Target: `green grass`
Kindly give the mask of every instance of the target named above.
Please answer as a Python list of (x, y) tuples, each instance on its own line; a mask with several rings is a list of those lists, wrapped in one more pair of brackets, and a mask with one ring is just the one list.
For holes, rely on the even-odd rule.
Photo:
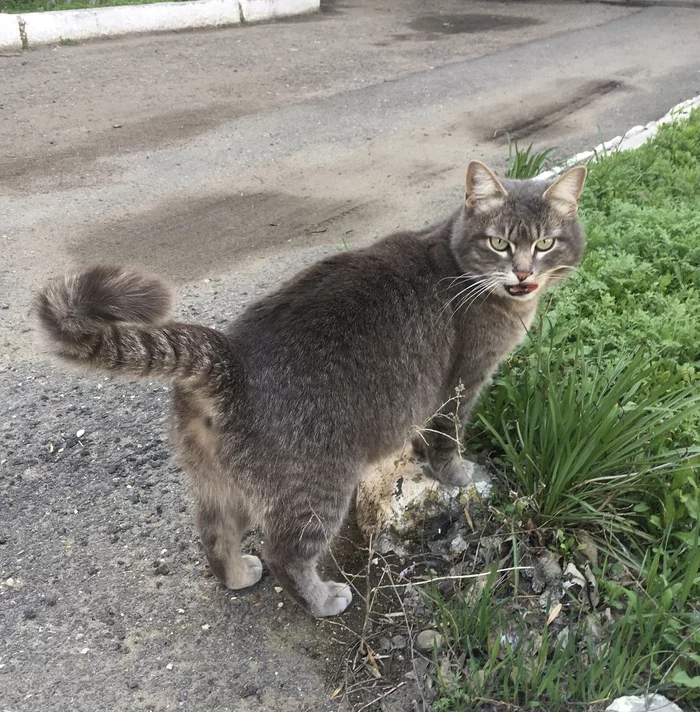
[[(694, 468), (700, 466), (700, 446), (678, 446), (674, 441), (683, 424), (700, 418), (700, 388), (682, 371), (665, 371), (643, 350), (608, 359), (602, 346), (590, 352), (579, 341), (572, 345), (562, 344), (555, 333), (540, 338), (518, 358), (517, 366), (498, 382), (488, 403), (477, 416), (499, 451), (499, 462), (506, 468), (508, 485), (529, 501), (529, 514), (539, 526), (596, 526), (610, 536), (627, 534), (644, 541), (654, 538), (660, 528), (685, 520), (686, 509), (680, 498), (686, 487), (695, 487)], [(668, 521), (668, 495), (678, 500), (672, 520)]]
[(518, 148), (517, 141), (512, 141), (510, 135), (506, 133), (507, 137), (509, 150), (505, 177), (517, 179), (526, 179), (535, 177), (541, 173), (548, 158), (555, 149), (551, 148), (540, 151), (534, 150), (532, 143), (526, 149), (522, 150)]
[[(657, 691), (677, 700), (688, 709), (697, 709), (700, 687), (700, 615), (688, 605), (691, 590), (696, 587), (700, 553), (697, 527), (693, 550), (652, 554), (646, 563), (647, 579), (644, 585), (605, 583), (603, 592), (610, 614), (582, 613), (578, 606), (564, 606), (565, 628), (548, 626), (546, 610), (541, 615), (519, 604), (512, 591), (498, 591), (498, 579), (494, 571), (484, 587), (468, 583), (459, 595), (447, 603), (435, 590), (428, 595), (438, 628), (446, 638), (447, 650), (436, 678), (442, 694), (434, 709), (447, 712), (480, 712), (484, 702), (508, 703), (510, 709), (549, 712), (569, 712), (582, 709), (603, 710), (614, 697)], [(600, 630), (587, 623), (594, 617)], [(673, 565), (673, 554), (681, 554)]]
[(50, 0), (0, 0), (0, 12), (7, 13), (17, 13), (40, 12), (57, 10), (92, 9), (101, 7), (127, 5), (149, 4), (158, 2), (175, 1), (175, 2), (184, 0), (96, 0), (93, 2), (90, 0), (55, 0), (55, 3)]
[[(512, 531), (511, 564), (536, 543), (581, 566), (581, 541), (593, 542), (602, 562), (589, 562), (601, 599), (592, 607), (567, 597), (559, 617), (568, 616), (568, 640), (556, 640), (544, 613), (515, 579), (494, 579), (484, 589), (466, 589), (450, 600), (432, 593), (436, 623), (450, 646), (437, 679), (441, 697), (437, 708), (457, 712), (477, 712), (486, 699), (508, 704), (510, 709), (572, 710), (605, 708), (604, 702), (616, 696), (658, 690), (688, 709), (700, 709), (700, 350), (700, 111), (688, 120), (664, 126), (654, 141), (635, 151), (610, 154), (591, 164), (580, 212), (587, 231), (586, 257), (580, 269), (545, 303), (530, 339), (508, 360), (481, 399), (467, 443), (468, 450), (488, 451), (502, 476), (501, 491), (510, 495), (492, 504), (505, 530)], [(517, 149), (508, 166), (526, 173), (533, 157), (529, 148), (519, 162)], [(605, 631), (601, 639), (592, 641), (586, 622), (593, 615)]]

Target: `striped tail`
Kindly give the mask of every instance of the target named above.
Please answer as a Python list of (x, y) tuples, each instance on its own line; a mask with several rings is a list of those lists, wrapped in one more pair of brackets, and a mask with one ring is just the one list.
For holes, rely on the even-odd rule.
[(157, 276), (132, 267), (98, 266), (53, 280), (37, 296), (34, 307), (53, 353), (65, 361), (91, 370), (120, 372), (126, 375), (148, 378), (158, 377), (175, 380), (208, 379), (232, 367), (235, 361), (230, 342), (224, 333), (207, 327), (168, 321), (172, 306), (172, 291), (166, 282)]

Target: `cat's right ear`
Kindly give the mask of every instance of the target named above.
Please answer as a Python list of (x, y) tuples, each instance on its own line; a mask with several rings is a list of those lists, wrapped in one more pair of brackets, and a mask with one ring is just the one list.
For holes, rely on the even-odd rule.
[(485, 165), (478, 161), (471, 161), (468, 166), (466, 176), (466, 207), (476, 212), (489, 212), (499, 207), (507, 196), (507, 192), (494, 173)]

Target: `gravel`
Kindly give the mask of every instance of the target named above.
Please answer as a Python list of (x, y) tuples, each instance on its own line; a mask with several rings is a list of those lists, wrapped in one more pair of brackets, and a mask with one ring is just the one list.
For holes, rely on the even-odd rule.
[[(108, 709), (114, 711), (193, 709), (296, 712), (312, 699), (319, 710), (340, 709), (328, 701), (328, 681), (336, 677), (341, 646), (312, 618), (290, 604), (279, 608), (280, 596), (269, 573), (250, 591), (228, 592), (205, 572), (205, 559), (195, 531), (186, 480), (171, 456), (167, 425), (169, 389), (160, 383), (134, 383), (68, 373), (47, 364), (0, 366), (0, 542), (0, 698), (4, 709), (20, 712)], [(254, 535), (244, 545), (254, 550), (260, 544)], [(251, 679), (262, 693), (250, 695)], [(211, 628), (203, 635), (202, 623)]]

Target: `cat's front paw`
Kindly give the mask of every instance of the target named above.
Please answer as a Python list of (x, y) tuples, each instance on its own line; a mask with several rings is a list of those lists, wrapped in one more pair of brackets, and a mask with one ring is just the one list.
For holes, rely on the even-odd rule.
[(439, 467), (432, 468), (435, 478), (447, 486), (465, 487), (473, 484), (473, 468), (470, 462), (462, 459), (457, 453), (453, 458)]
[(325, 585), (327, 593), (325, 600), (315, 604), (311, 607), (312, 614), (318, 617), (325, 617), (337, 615), (343, 612), (352, 601), (352, 593), (349, 585), (347, 584), (328, 581)]
[(226, 584), (229, 589), (237, 590), (249, 587), (257, 583), (262, 578), (263, 569), (261, 561), (257, 556), (250, 555), (241, 556), (239, 565), (232, 571), (227, 580)]

